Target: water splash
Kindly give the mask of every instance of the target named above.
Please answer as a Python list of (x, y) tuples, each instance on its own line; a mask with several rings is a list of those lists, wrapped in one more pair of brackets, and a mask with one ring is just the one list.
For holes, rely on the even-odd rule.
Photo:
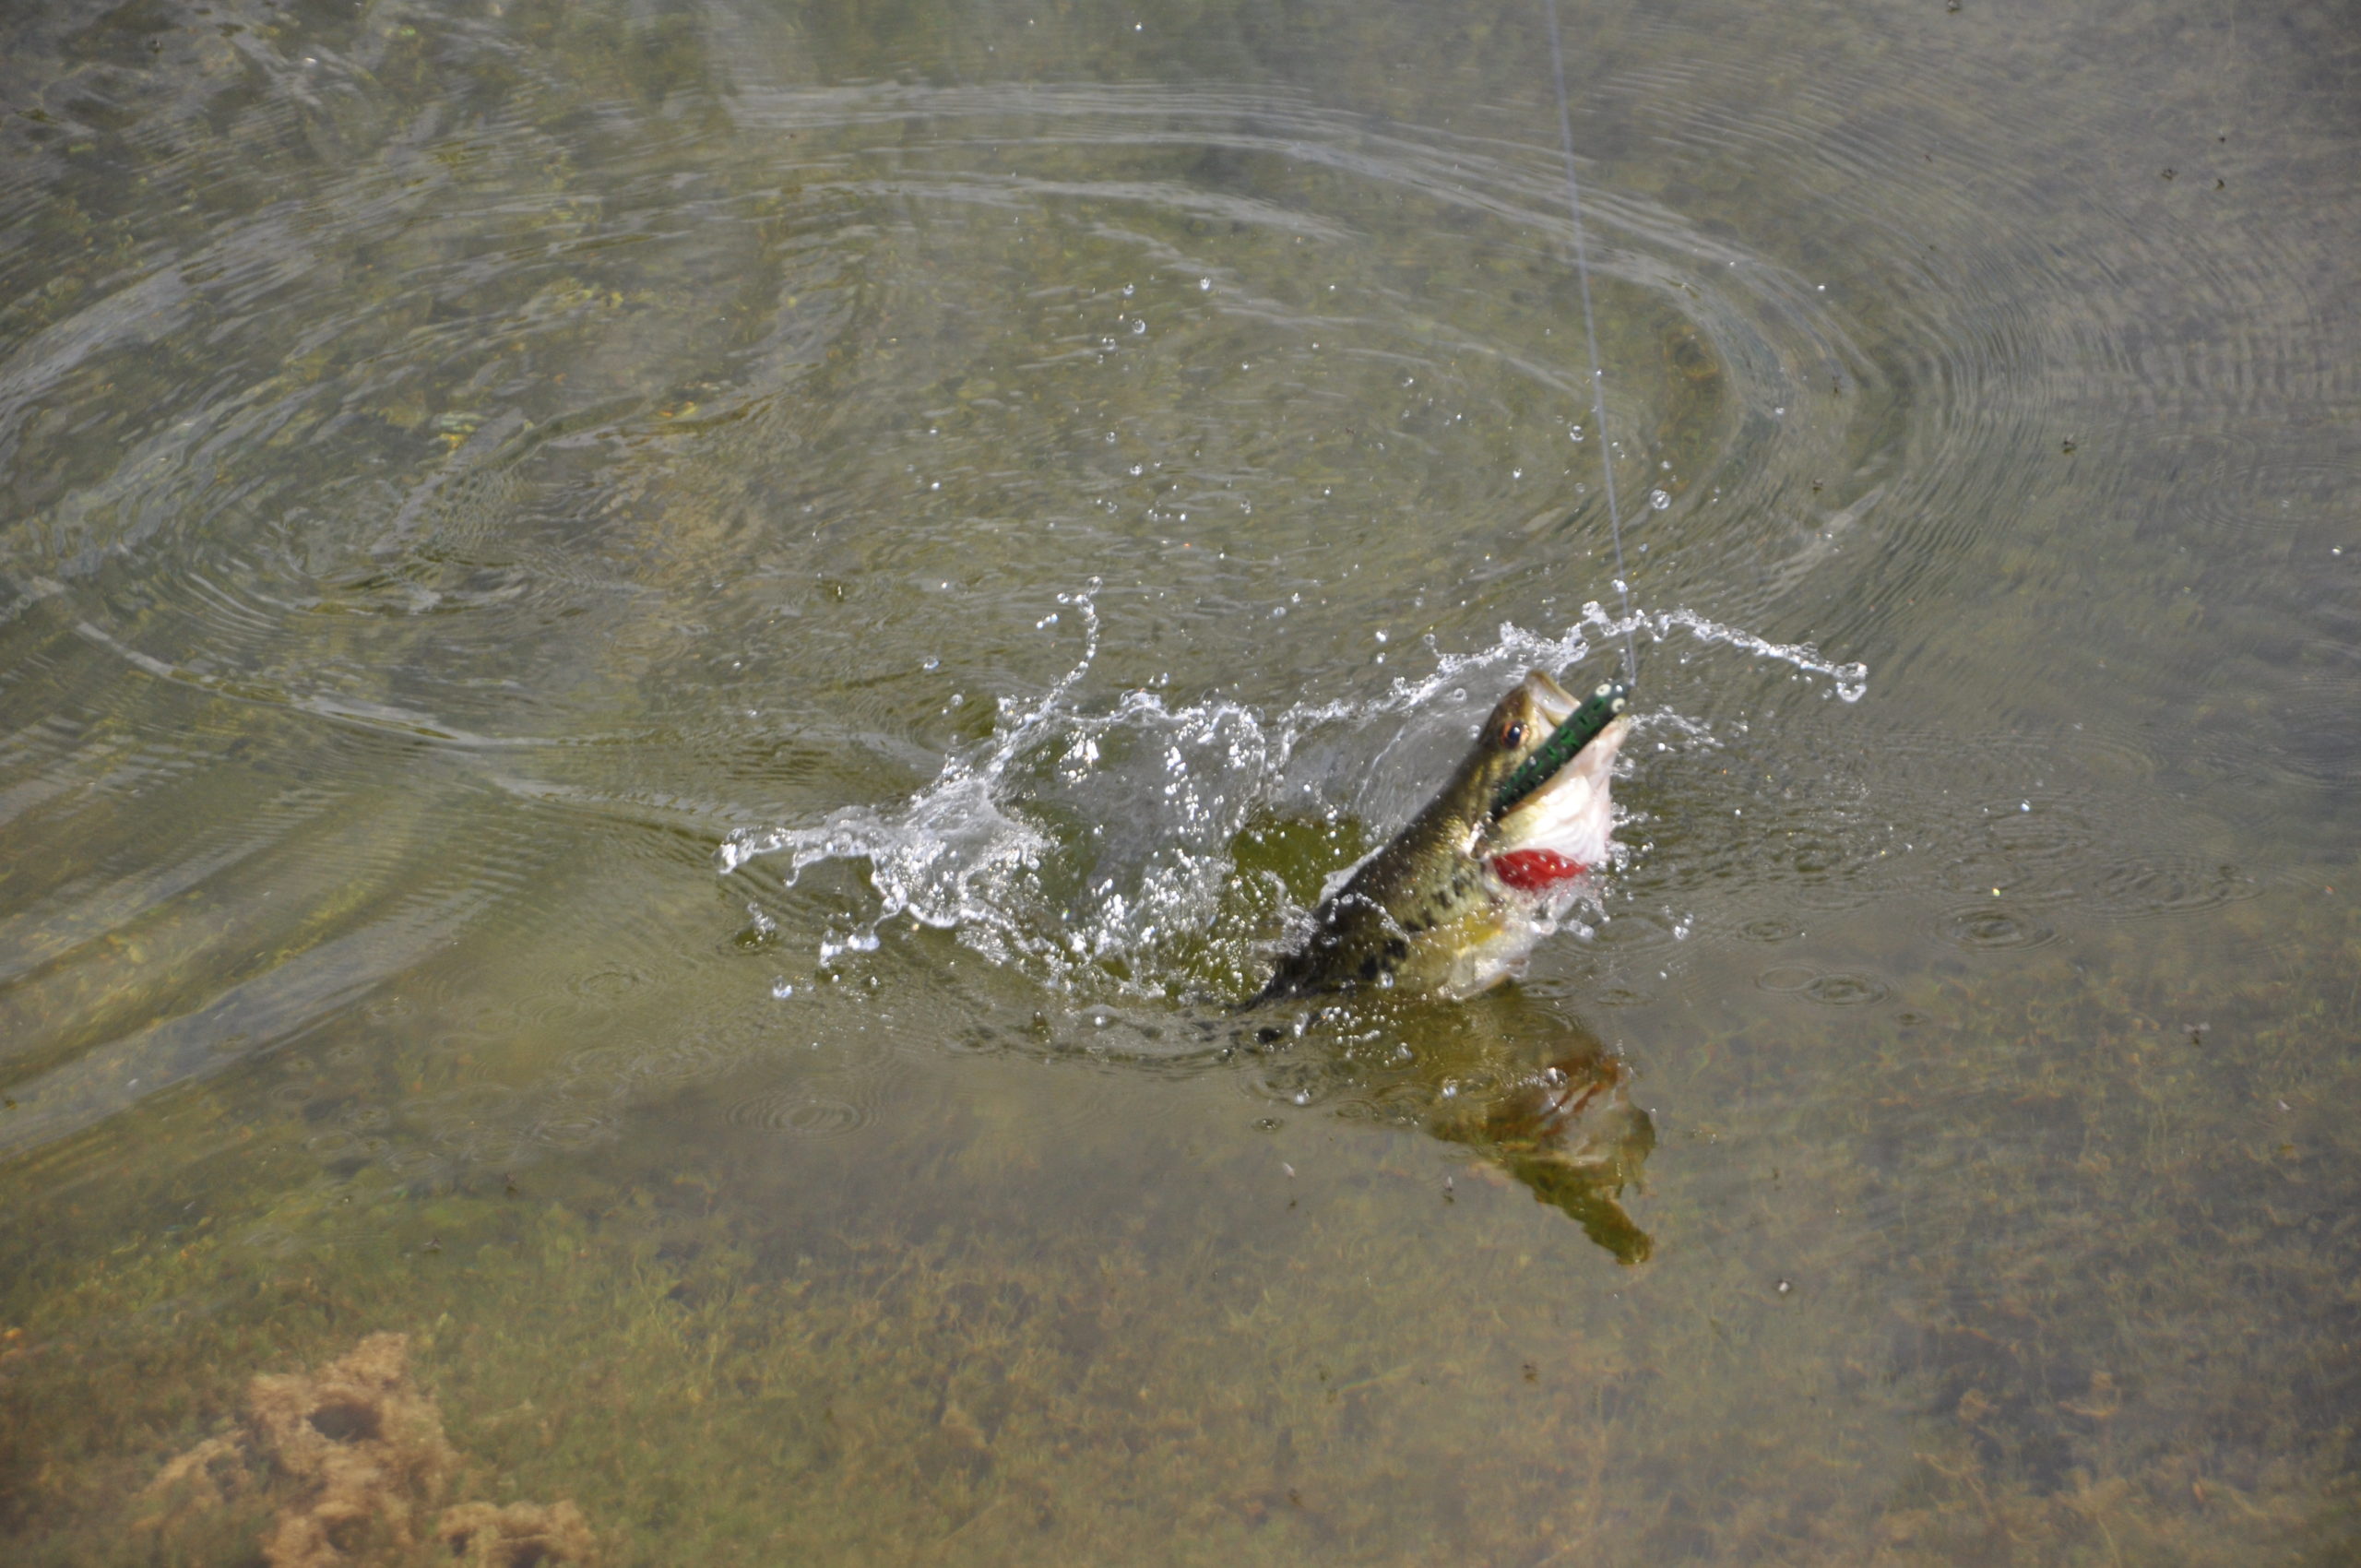
[[(1242, 929), (1208, 933), (1240, 879), (1231, 845), (1259, 813), (1336, 820), (1346, 808), (1333, 797), (1335, 775), (1374, 776), (1412, 729), (1456, 731), (1497, 685), (1525, 668), (1571, 669), (1631, 631), (1661, 642), (1677, 632), (1827, 679), (1842, 701), (1857, 702), (1867, 688), (1866, 666), (1831, 662), (1809, 646), (1782, 645), (1681, 609), (1614, 617), (1592, 602), (1574, 624), (1553, 636), (1504, 623), (1488, 647), (1437, 657), (1427, 674), (1400, 676), (1374, 698), (1297, 704), (1272, 714), (1223, 697), (1174, 706), (1155, 690), (1131, 689), (1097, 712), (1074, 698), (1097, 658), (1103, 627), (1090, 591), (1059, 596), (1082, 623), (1086, 646), (1077, 662), (1036, 699), (1001, 698), (991, 736), (945, 758), (940, 774), (897, 807), (842, 807), (818, 824), (739, 830), (717, 852), (723, 875), (776, 857), (785, 885), (825, 861), (865, 862), (878, 906), (868, 917), (843, 910), (815, 946), (823, 965), (879, 948), (881, 929), (898, 919), (955, 933), (966, 945), (1057, 991), (1100, 995), (1168, 995), (1244, 980), (1271, 933)], [(1372, 753), (1369, 739), (1382, 720), (1413, 714), (1430, 723), (1400, 725)], [(1659, 715), (1706, 740), (1697, 721)]]
[[(1868, 664), (1858, 661), (1837, 663), (1827, 660), (1809, 644), (1785, 645), (1774, 643), (1751, 633), (1714, 621), (1684, 609), (1655, 613), (1638, 612), (1633, 619), (1661, 642), (1676, 628), (1685, 629), (1700, 641), (1731, 647), (1761, 659), (1787, 663), (1802, 673), (1828, 678), (1833, 695), (1847, 705), (1857, 703), (1867, 694), (1869, 676)], [(1584, 606), (1585, 618), (1604, 614), (1595, 602)]]

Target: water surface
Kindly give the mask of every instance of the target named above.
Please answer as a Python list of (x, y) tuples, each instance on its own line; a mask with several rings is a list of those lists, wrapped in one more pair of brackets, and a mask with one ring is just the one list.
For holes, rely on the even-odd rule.
[[(302, 1490), (282, 1477), (194, 1503), (148, 1489), (172, 1457), (243, 1426), (252, 1377), (318, 1367), (395, 1331), (456, 1455), (443, 1501), (575, 1503), (611, 1562), (2336, 1562), (2355, 1550), (2355, 1331), (2361, 615), (2356, 35), (2335, 7), (1565, 5), (1608, 421), (1596, 429), (1538, 7), (142, 2), (26, 7), (0, 45), (0, 1524), (28, 1562), (246, 1561)], [(1328, 876), (1405, 821), (1522, 671), (1604, 671), (1619, 642), (1601, 453), (1621, 493), (1643, 715), (1618, 785), (1627, 856), (1513, 989), (1459, 1006), (1381, 1005), (1265, 1041), (1229, 1013)], [(1522, 1163), (1502, 1111), (1552, 1070), (1598, 1090), (1565, 1137), (1589, 1176)]]

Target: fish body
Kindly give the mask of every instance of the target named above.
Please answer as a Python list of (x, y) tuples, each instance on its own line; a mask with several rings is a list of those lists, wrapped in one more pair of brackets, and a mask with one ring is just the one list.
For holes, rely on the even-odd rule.
[[(1258, 1002), (1387, 987), (1453, 998), (1473, 995), (1520, 971), (1536, 941), (1551, 927), (1553, 911), (1610, 849), (1610, 769), (1631, 722), (1619, 714), (1627, 688), (1609, 682), (1583, 705), (1545, 673), (1534, 671), (1503, 697), (1486, 720), (1471, 751), (1432, 802), (1315, 909), (1311, 935), (1283, 956)], [(1569, 757), (1559, 754), (1570, 739), (1560, 731), (1579, 711), (1609, 719)]]

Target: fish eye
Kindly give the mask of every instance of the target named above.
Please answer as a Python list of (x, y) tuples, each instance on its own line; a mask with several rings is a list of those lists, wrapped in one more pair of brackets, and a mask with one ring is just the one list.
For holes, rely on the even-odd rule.
[(1514, 748), (1520, 744), (1525, 735), (1525, 725), (1520, 721), (1512, 721), (1501, 731), (1501, 742), (1506, 748)]

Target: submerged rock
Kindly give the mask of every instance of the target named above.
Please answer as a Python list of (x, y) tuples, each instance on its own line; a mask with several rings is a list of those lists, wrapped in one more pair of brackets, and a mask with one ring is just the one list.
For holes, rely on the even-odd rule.
[(439, 1499), (457, 1463), (433, 1402), (416, 1388), (409, 1377), (407, 1336), (391, 1333), (373, 1336), (314, 1374), (267, 1374), (255, 1377), (249, 1387), (247, 1429), (255, 1451), (303, 1491), (281, 1508), (264, 1550), (272, 1568), (334, 1568), (362, 1545), (381, 1545), (401, 1553), (417, 1545), (415, 1515)]
[(242, 1427), (209, 1439), (168, 1463), (146, 1491), (156, 1509), (144, 1525), (164, 1534), (233, 1500), (262, 1494), (277, 1505), (260, 1547), (269, 1568), (337, 1568), (433, 1558), (475, 1568), (594, 1567), (598, 1540), (578, 1508), (568, 1501), (552, 1504), (464, 1503), (444, 1510), (431, 1530), (423, 1523), (447, 1490), (460, 1462), (444, 1433), (438, 1407), (409, 1379), (407, 1336), (386, 1332), (366, 1337), (346, 1355), (312, 1373), (261, 1374), (251, 1380)]
[(590, 1565), (597, 1561), (597, 1540), (580, 1510), (568, 1500), (551, 1504), (520, 1503), (499, 1506), (481, 1502), (463, 1503), (445, 1510), (435, 1532), (450, 1561), (469, 1568), (556, 1568), (569, 1564)]

